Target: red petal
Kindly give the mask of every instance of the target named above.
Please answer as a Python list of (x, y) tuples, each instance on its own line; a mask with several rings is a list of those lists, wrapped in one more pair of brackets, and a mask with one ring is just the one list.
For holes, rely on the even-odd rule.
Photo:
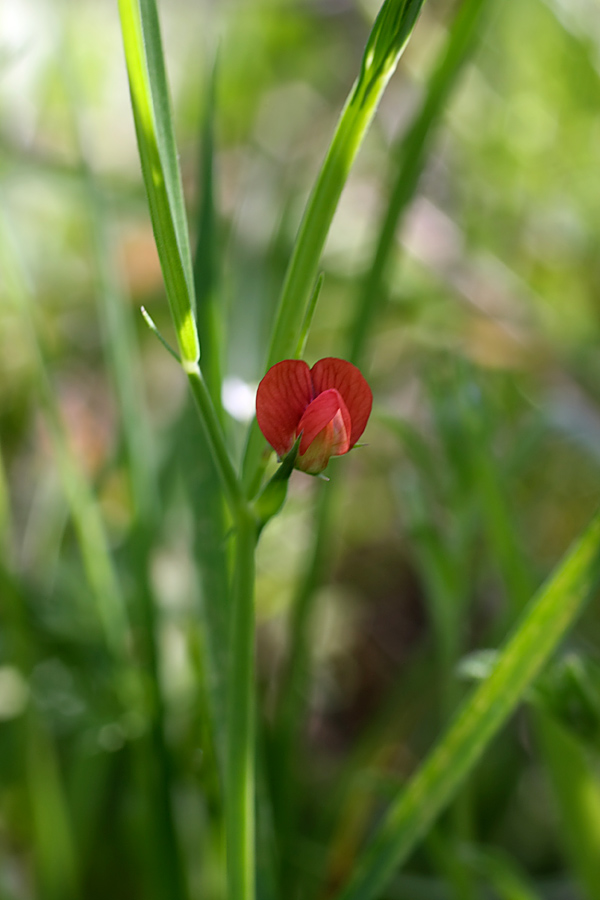
[(339, 412), (342, 418), (342, 428), (338, 429), (336, 434), (332, 428), (330, 450), (329, 455), (342, 455), (350, 449), (349, 437), (351, 426), (351, 418), (343, 399), (337, 390), (325, 390), (309, 404), (297, 426), (296, 434), (303, 433), (299, 451), (300, 456), (304, 454), (317, 435), (331, 423)]
[(357, 367), (345, 360), (334, 358), (324, 358), (316, 363), (311, 370), (311, 376), (315, 394), (318, 395), (330, 389), (335, 389), (340, 393), (345, 403), (351, 418), (350, 448), (356, 443), (364, 431), (371, 411), (373, 399), (371, 390), (365, 379)]
[(292, 448), (296, 435), (297, 426), (305, 410), (313, 399), (312, 386), (309, 367), (303, 360), (284, 360), (270, 368), (259, 384), (256, 399), (256, 413), (259, 426), (264, 436), (280, 457), (285, 455)]

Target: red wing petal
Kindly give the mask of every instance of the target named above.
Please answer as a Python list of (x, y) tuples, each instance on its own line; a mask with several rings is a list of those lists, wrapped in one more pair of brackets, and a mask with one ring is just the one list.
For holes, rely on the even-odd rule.
[(309, 367), (303, 360), (284, 360), (270, 368), (259, 384), (256, 399), (256, 413), (259, 426), (264, 436), (280, 457), (285, 455), (292, 448), (296, 435), (297, 426), (305, 410), (313, 399), (312, 386)]
[(351, 418), (350, 447), (354, 446), (364, 431), (371, 412), (373, 399), (371, 390), (365, 379), (357, 367), (345, 360), (330, 357), (318, 361), (311, 369), (311, 376), (316, 396), (333, 388), (340, 393), (345, 403)]
[(341, 413), (342, 421), (339, 428), (332, 430), (330, 455), (341, 455), (347, 452), (350, 448), (349, 436), (351, 427), (351, 418), (341, 394), (337, 390), (333, 389), (324, 391), (312, 401), (305, 411), (296, 429), (297, 436), (302, 432), (299, 454), (303, 455), (316, 437), (331, 422), (335, 419), (337, 412)]

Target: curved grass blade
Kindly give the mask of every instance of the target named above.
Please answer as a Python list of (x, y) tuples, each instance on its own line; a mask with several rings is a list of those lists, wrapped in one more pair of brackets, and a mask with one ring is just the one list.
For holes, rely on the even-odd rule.
[(455, 795), (495, 735), (506, 722), (531, 684), (575, 620), (600, 579), (600, 512), (597, 515), (529, 605), (518, 626), (500, 654), (492, 673), (474, 692), (461, 709), (450, 728), (406, 788), (391, 805), (372, 841), (359, 859), (349, 883), (339, 894), (339, 900), (372, 900), (379, 896), (397, 868), (407, 857)]

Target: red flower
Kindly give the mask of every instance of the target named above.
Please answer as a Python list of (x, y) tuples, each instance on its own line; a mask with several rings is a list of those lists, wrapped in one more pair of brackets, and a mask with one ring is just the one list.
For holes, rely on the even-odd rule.
[(331, 456), (344, 455), (355, 445), (365, 429), (372, 408), (372, 393), (365, 379), (355, 366), (342, 359), (326, 358), (317, 362), (312, 369), (302, 360), (284, 360), (270, 368), (259, 385), (256, 400), (256, 413), (259, 426), (265, 438), (281, 459), (291, 450), (297, 438), (302, 435), (295, 467), (310, 474), (318, 474), (325, 469)]

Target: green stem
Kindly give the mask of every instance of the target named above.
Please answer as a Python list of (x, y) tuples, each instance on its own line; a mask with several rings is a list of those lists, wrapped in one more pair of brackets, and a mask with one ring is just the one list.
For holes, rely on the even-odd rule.
[(158, 253), (182, 359), (189, 364), (197, 362), (200, 352), (194, 316), (194, 286), (185, 209), (163, 55), (156, 0), (118, 0), (132, 106), (142, 169)]
[(229, 900), (254, 900), (255, 892), (254, 775), (254, 708), (255, 688), (254, 665), (254, 590), (257, 525), (249, 513), (239, 515), (237, 523), (236, 550), (231, 628), (229, 670), (227, 749), (225, 779), (225, 802), (227, 853), (228, 893)]
[(379, 896), (396, 869), (407, 857), (454, 796), (497, 732), (505, 723), (584, 605), (600, 576), (600, 512), (556, 571), (528, 606), (518, 627), (503, 649), (491, 674), (474, 692), (462, 708), (446, 734), (405, 789), (392, 804), (371, 843), (357, 863), (349, 883), (339, 896), (339, 900), (371, 900)]
[(211, 398), (220, 420), (224, 421), (221, 396), (222, 382), (222, 365), (220, 348), (225, 346), (222, 317), (217, 291), (218, 287), (218, 221), (215, 203), (215, 124), (217, 63), (215, 59), (208, 82), (204, 99), (205, 107), (201, 125), (200, 156), (198, 172), (198, 181), (201, 197), (197, 213), (197, 235), (193, 263), (198, 331), (202, 338), (202, 369)]
[(559, 840), (563, 845), (583, 894), (589, 900), (600, 900), (600, 784), (593, 756), (583, 741), (540, 705), (534, 707), (534, 724), (540, 743), (553, 792), (560, 825)]
[[(372, 30), (362, 63), (361, 72), (351, 91), (340, 117), (330, 146), (305, 210), (283, 286), (269, 348), (266, 370), (281, 359), (294, 357), (315, 282), (320, 258), (341, 194), (356, 156), (369, 127), (381, 98), (409, 38), (424, 0), (385, 0)], [(243, 482), (249, 496), (256, 494), (264, 466), (260, 464), (265, 442), (254, 420), (249, 433), (243, 468)]]
[(236, 532), (234, 576), (230, 625), (228, 676), (227, 681), (228, 710), (225, 770), (225, 812), (228, 890), (228, 900), (255, 900), (254, 765), (255, 680), (254, 671), (254, 608), (255, 554), (258, 532), (256, 520), (248, 506), (226, 448), (217, 414), (198, 366), (187, 365), (186, 371), (212, 453), (234, 520)]
[(183, 364), (196, 402), (206, 437), (209, 443), (214, 461), (218, 472), (233, 516), (237, 523), (247, 515), (247, 504), (236, 473), (230, 458), (217, 414), (198, 364)]
[[(307, 300), (310, 296), (317, 276), (317, 269), (325, 241), (342, 191), (358, 148), (374, 113), (379, 95), (369, 102), (360, 102), (358, 83), (354, 88), (342, 113), (328, 153), (311, 195), (303, 217), (282, 290), (266, 363), (265, 371), (278, 361), (294, 355), (305, 316)], [(251, 427), (244, 463), (244, 482), (251, 497), (256, 492), (262, 471), (261, 456), (264, 440), (254, 420)]]

